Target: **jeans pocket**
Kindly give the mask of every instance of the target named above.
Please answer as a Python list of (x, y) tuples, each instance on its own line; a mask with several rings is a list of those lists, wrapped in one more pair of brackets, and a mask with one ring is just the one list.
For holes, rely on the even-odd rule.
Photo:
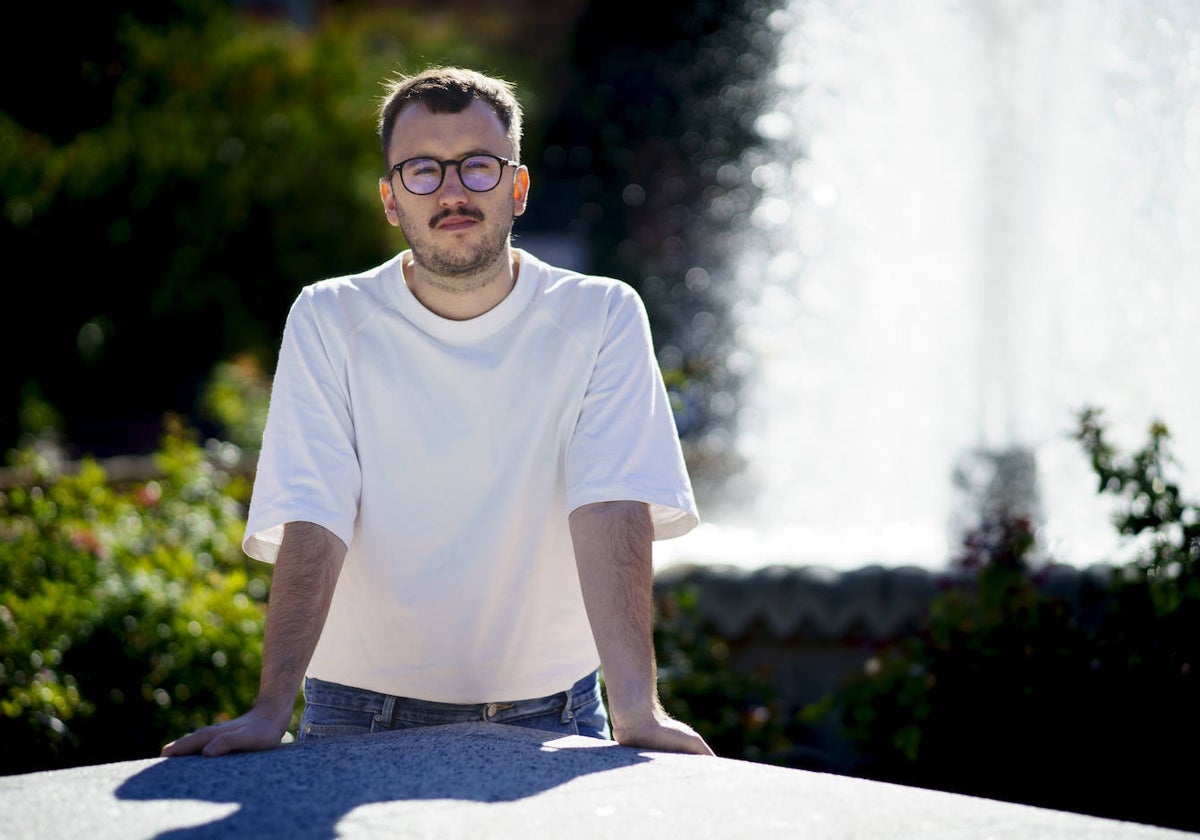
[(578, 734), (589, 737), (611, 740), (608, 716), (602, 701), (595, 699), (572, 709), (572, 715)]
[(300, 722), (297, 740), (308, 738), (328, 738), (368, 734), (378, 729), (378, 716), (369, 711), (353, 710), (316, 703), (310, 703), (305, 706)]
[(308, 738), (319, 739), (369, 734), (372, 730), (370, 726), (347, 724), (330, 724), (304, 723), (300, 728), (298, 741)]

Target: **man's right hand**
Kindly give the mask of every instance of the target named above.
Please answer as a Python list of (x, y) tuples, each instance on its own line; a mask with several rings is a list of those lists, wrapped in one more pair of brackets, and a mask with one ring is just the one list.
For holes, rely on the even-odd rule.
[(260, 689), (254, 708), (237, 718), (200, 729), (163, 746), (161, 756), (197, 755), (215, 756), (237, 751), (265, 750), (278, 747), (290, 721), (296, 697), (325, 620), (346, 550), (340, 539), (319, 525), (306, 522), (289, 522), (285, 526), (272, 577), (265, 630)]
[(273, 749), (279, 746), (290, 721), (290, 708), (285, 715), (269, 713), (256, 707), (235, 719), (205, 727), (165, 745), (159, 755), (166, 757), (196, 754), (207, 756), (217, 756), (239, 751), (253, 751)]

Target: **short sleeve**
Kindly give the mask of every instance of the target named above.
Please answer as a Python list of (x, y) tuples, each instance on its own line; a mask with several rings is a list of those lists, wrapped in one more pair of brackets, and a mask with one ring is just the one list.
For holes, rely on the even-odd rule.
[(655, 540), (680, 536), (696, 526), (699, 520), (691, 484), (665, 386), (653, 350), (649, 321), (640, 297), (626, 284), (615, 284), (608, 300), (607, 318), (567, 455), (568, 509), (595, 502), (625, 500), (642, 501), (649, 505), (655, 529)]
[(255, 478), (243, 547), (247, 555), (266, 562), (275, 562), (285, 523), (306, 520), (325, 527), (349, 546), (353, 534), (361, 484), (361, 478), (344, 369), (345, 349), (343, 340), (332, 327), (323, 330), (316, 313), (311, 287), (300, 294), (288, 315), (273, 383), (262, 447)]

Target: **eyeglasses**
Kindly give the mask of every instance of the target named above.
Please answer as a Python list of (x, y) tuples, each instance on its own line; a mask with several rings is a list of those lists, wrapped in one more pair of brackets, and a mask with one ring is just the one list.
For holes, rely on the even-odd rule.
[(505, 166), (519, 166), (517, 162), (489, 154), (477, 154), (458, 160), (439, 161), (428, 157), (411, 158), (396, 165), (388, 172), (388, 179), (394, 173), (399, 172), (405, 190), (417, 195), (428, 195), (437, 191), (442, 185), (447, 167), (457, 166), (460, 180), (465, 188), (474, 192), (487, 192), (499, 185)]

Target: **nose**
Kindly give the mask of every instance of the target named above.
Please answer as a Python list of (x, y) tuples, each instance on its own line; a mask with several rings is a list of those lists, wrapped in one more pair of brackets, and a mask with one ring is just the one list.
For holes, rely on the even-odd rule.
[(448, 205), (458, 205), (465, 204), (469, 199), (468, 192), (462, 182), (458, 163), (446, 166), (441, 187), (438, 192), (439, 202)]

